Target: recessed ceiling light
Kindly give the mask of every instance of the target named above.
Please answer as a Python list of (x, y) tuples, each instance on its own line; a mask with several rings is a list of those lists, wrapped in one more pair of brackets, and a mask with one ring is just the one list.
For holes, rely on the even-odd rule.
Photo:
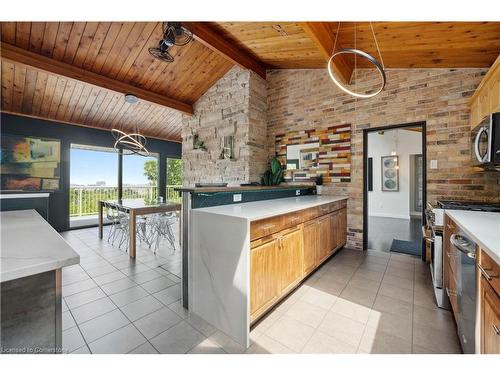
[(125, 97), (125, 102), (132, 104), (134, 104), (138, 102), (138, 97), (132, 94), (125, 94), (124, 99)]

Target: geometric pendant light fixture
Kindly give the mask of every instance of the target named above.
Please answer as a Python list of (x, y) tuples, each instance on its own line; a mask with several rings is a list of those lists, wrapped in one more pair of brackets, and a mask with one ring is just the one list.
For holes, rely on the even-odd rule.
[[(327, 65), (329, 75), (332, 80), (341, 90), (350, 95), (359, 98), (370, 98), (375, 96), (381, 92), (384, 88), (386, 83), (386, 77), (382, 58), (376, 37), (373, 28), (371, 21), (370, 24), (371, 30), (381, 62), (366, 52), (363, 51), (356, 48), (356, 24), (354, 27), (354, 48), (343, 48), (336, 51), (336, 46), (340, 28), (340, 23), (339, 21), (332, 54)], [(332, 68), (335, 58), (345, 54), (354, 55), (355, 60), (354, 72), (356, 69), (356, 57), (360, 57), (365, 59), (375, 67), (379, 74), (381, 79), (381, 83), (378, 89), (370, 93), (359, 93), (352, 90), (343, 85), (335, 75)]]
[[(135, 123), (134, 128), (131, 132), (126, 132), (122, 129), (118, 127), (113, 128), (111, 132), (115, 140), (114, 147), (117, 152), (121, 149), (124, 155), (128, 155), (135, 154), (143, 156), (149, 156), (149, 152), (146, 147), (147, 140), (144, 136), (139, 133), (137, 123)], [(134, 104), (138, 102), (138, 98), (134, 95), (130, 94), (125, 94), (125, 100), (127, 103)]]

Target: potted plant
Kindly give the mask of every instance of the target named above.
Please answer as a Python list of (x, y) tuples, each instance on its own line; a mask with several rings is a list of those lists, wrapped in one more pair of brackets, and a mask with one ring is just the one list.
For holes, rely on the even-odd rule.
[(199, 139), (199, 136), (196, 134), (193, 139), (193, 149), (201, 150), (206, 151), (207, 151), (207, 149), (203, 140)]
[(316, 192), (319, 196), (320, 195), (322, 194), (323, 184), (323, 176), (322, 174), (318, 174), (315, 179), (316, 187)]
[(265, 186), (270, 186), (279, 185), (283, 181), (284, 177), (284, 173), (283, 168), (280, 162), (277, 158), (273, 158), (270, 162), (268, 170), (264, 174), (261, 179), (261, 184)]

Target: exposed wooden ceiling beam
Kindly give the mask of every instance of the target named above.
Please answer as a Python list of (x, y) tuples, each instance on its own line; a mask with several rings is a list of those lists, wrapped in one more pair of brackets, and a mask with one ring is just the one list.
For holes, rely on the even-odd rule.
[(237, 48), (212, 29), (206, 22), (182, 22), (183, 26), (192, 32), (197, 40), (209, 48), (219, 53), (232, 62), (242, 67), (253, 71), (264, 79), (266, 78), (266, 67), (259, 61), (245, 52)]
[(7, 43), (1, 43), (1, 59), (29, 66), (51, 73), (81, 81), (98, 87), (102, 87), (110, 90), (125, 94), (131, 94), (135, 95), (141, 100), (171, 108), (187, 114), (193, 114), (193, 108), (191, 104), (185, 103), (178, 100), (145, 90), (129, 84), (68, 64), (16, 47)]
[[(327, 22), (302, 22), (302, 27), (315, 43), (327, 62), (330, 58), (334, 47), (334, 36)], [(341, 54), (332, 60), (332, 67), (335, 74), (345, 83), (349, 83), (353, 69)], [(336, 49), (341, 48), (337, 43)]]

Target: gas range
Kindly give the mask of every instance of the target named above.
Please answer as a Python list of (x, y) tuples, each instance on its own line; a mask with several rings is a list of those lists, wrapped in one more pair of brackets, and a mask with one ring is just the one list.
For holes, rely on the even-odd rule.
[(481, 202), (461, 201), (457, 201), (444, 200), (440, 201), (437, 201), (437, 205), (440, 209), (444, 209), (469, 210), (474, 211), (495, 212), (500, 212), (500, 204), (493, 204)]

